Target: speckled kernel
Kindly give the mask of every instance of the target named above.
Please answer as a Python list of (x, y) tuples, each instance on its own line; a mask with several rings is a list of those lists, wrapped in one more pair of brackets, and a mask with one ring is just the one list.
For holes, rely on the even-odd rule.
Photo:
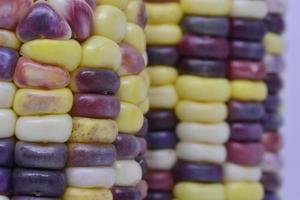
[(100, 119), (84, 118), (77, 117), (73, 118), (73, 128), (71, 136), (69, 139), (69, 142), (90, 143), (111, 143), (115, 140), (118, 133), (118, 128), (117, 124), (114, 120), (106, 119)]

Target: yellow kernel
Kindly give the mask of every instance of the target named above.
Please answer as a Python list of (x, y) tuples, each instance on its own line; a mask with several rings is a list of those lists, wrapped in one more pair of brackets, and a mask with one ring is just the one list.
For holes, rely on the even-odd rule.
[(82, 188), (68, 187), (62, 197), (63, 200), (104, 200), (113, 200), (112, 192), (108, 189), (99, 188), (95, 189), (89, 188)]
[(14, 109), (17, 114), (22, 115), (28, 115), (51, 114), (64, 114), (70, 111), (72, 107), (73, 101), (73, 96), (71, 90), (66, 88), (62, 88), (64, 89), (48, 90), (26, 89), (22, 89), (18, 90), (15, 96), (14, 103)]
[(174, 190), (174, 194), (177, 200), (223, 200), (225, 199), (225, 195), (224, 188), (222, 184), (216, 184), (198, 183), (186, 182), (176, 183)]
[(94, 119), (90, 118), (74, 117), (73, 120), (73, 128), (71, 136), (69, 139), (69, 142), (88, 143), (111, 143), (115, 140), (118, 133), (118, 127), (117, 123), (113, 120), (109, 119)]
[(176, 86), (178, 94), (181, 98), (189, 100), (201, 101), (210, 102), (223, 102), (227, 101), (230, 97), (230, 84), (228, 80), (227, 79), (219, 78), (207, 78), (188, 75), (184, 75), (179, 77), (176, 83)]
[(111, 69), (117, 71), (119, 68), (121, 64), (122, 60), (122, 55), (121, 50), (117, 43), (107, 38), (100, 36), (92, 36), (82, 44), (82, 55), (81, 66), (84, 67), (89, 67), (104, 68)]
[(20, 54), (24, 56), (28, 57), (36, 61), (46, 64), (56, 65), (64, 68), (69, 71), (73, 71), (79, 66), (81, 58), (81, 47), (79, 43), (75, 40), (59, 40), (41, 39), (37, 39), (26, 43), (21, 46)]
[(180, 21), (183, 15), (181, 8), (179, 3), (175, 2), (171, 2), (169, 3), (165, 3), (164, 2), (163, 7), (161, 3), (146, 3), (146, 8), (148, 16), (148, 23), (151, 24), (178, 24)]
[(281, 55), (282, 55), (285, 49), (285, 43), (283, 37), (277, 34), (273, 33), (267, 33), (264, 38), (264, 43), (266, 48), (266, 52), (270, 54)]
[(137, 49), (140, 53), (144, 53), (146, 48), (146, 38), (144, 30), (139, 26), (133, 23), (128, 23), (126, 29), (126, 33), (125, 37), (123, 41), (129, 44), (130, 44)]
[(143, 102), (147, 97), (148, 89), (146, 84), (143, 78), (139, 76), (136, 75), (133, 75), (129, 76), (121, 77), (120, 82), (120, 88), (117, 93), (116, 95), (118, 96), (121, 101), (123, 101), (137, 105)]
[(118, 43), (124, 39), (126, 32), (127, 17), (126, 16), (121, 10), (113, 6), (107, 5), (100, 5), (102, 6), (97, 6), (94, 12), (94, 34), (106, 37)]
[(161, 108), (170, 109), (174, 108), (178, 100), (178, 98), (176, 90), (174, 85), (163, 85), (165, 86), (160, 86), (150, 87), (149, 93), (150, 103), (150, 107), (153, 108)]
[(231, 98), (238, 100), (247, 101), (261, 101), (265, 99), (267, 95), (267, 87), (265, 83), (261, 81), (254, 81), (240, 80), (236, 80), (231, 82)]
[(134, 134), (142, 128), (144, 118), (143, 113), (140, 108), (132, 104), (124, 102), (121, 102), (121, 110), (118, 117), (116, 119), (117, 124), (118, 122), (119, 131), (123, 133)]
[(189, 122), (210, 123), (218, 123), (223, 122), (226, 118), (228, 113), (227, 108), (227, 106), (223, 103), (203, 103), (184, 100), (181, 100), (177, 105), (175, 110), (178, 117), (181, 121)]
[(201, 15), (214, 16), (224, 16), (229, 15), (232, 5), (232, 1), (230, 0), (182, 0), (180, 1), (183, 12), (187, 14)]
[(227, 199), (228, 200), (259, 200), (263, 199), (264, 194), (263, 187), (260, 183), (256, 182), (228, 182), (226, 183), (225, 184), (225, 188)]
[(156, 66), (152, 66), (147, 68), (146, 70), (148, 73), (150, 77), (151, 83), (151, 85), (155, 86), (159, 86), (169, 84), (174, 84), (178, 76), (178, 72), (177, 72), (176, 68), (168, 66), (158, 65)]
[(147, 44), (154, 45), (176, 45), (180, 40), (182, 36), (182, 31), (180, 27), (177, 25), (166, 24), (162, 25), (147, 25), (145, 29), (147, 38)]

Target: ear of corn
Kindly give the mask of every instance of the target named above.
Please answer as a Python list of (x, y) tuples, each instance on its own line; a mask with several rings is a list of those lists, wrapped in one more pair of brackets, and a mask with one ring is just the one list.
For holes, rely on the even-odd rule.
[[(143, 2), (119, 0), (98, 1), (92, 0), (52, 0), (46, 1), (18, 0), (4, 1), (0, 3), (0, 45), (0, 139), (0, 180), (0, 194), (23, 200), (27, 199), (102, 200), (123, 199), (129, 195), (133, 196), (132, 200), (144, 198), (146, 185), (142, 178), (143, 155), (147, 144), (143, 138), (147, 130), (146, 122), (143, 115), (147, 112), (148, 92), (148, 81), (145, 72), (145, 35), (143, 28), (146, 19)], [(13, 138), (14, 134), (18, 141)], [(1, 199), (6, 199), (3, 195)]]

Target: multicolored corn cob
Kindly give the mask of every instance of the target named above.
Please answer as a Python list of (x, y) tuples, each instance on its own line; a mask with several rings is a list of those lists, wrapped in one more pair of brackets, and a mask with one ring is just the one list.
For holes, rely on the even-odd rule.
[[(132, 135), (145, 132), (143, 113), (147, 112), (147, 105), (149, 81), (145, 72), (145, 51), (146, 41), (143, 29), (146, 19), (143, 2), (138, 1), (82, 0), (50, 0), (46, 1), (18, 0), (4, 0), (0, 5), (0, 56), (0, 86), (1, 129), (0, 134), (2, 139), (0, 147), (4, 149), (0, 164), (0, 195), (13, 195), (14, 200), (45, 199), (53, 200), (60, 199), (84, 200), (141, 199), (146, 195), (146, 182), (141, 182), (142, 168), (134, 159), (145, 152), (146, 144), (144, 139)], [(13, 136), (14, 132), (19, 141), (14, 145), (14, 139), (3, 139)], [(13, 81), (19, 89), (14, 95), (16, 87), (8, 81)], [(14, 162), (16, 167), (13, 172), (7, 167), (13, 167)], [(23, 43), (18, 54), (18, 50), (21, 42)], [(8, 110), (13, 106), (14, 111)]]

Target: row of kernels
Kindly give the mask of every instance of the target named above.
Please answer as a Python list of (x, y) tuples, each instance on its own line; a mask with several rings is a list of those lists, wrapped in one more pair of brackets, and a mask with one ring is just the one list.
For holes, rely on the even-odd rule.
[[(110, 6), (97, 6), (95, 11), (94, 26), (102, 27), (107, 25), (108, 29), (98, 29), (95, 35), (100, 34), (109, 38), (100, 38), (97, 36), (93, 36), (83, 44), (88, 49), (92, 51), (82, 56), (86, 66), (94, 67), (107, 68), (117, 72), (120, 78), (112, 73), (110, 81), (114, 82), (114, 78), (118, 80), (113, 84), (105, 83), (112, 87), (107, 90), (101, 95), (90, 96), (78, 95), (78, 108), (74, 110), (81, 110), (86, 101), (90, 101), (91, 105), (90, 110), (84, 110), (83, 113), (76, 113), (83, 117), (110, 118), (114, 118), (116, 121), (105, 119), (100, 119), (104, 122), (108, 122), (103, 127), (99, 127), (100, 139), (95, 141), (87, 134), (100, 124), (96, 121), (87, 131), (86, 137), (90, 142), (103, 143), (108, 143), (115, 142), (115, 159), (119, 159), (122, 155), (127, 153), (135, 153), (136, 149), (132, 152), (130, 147), (122, 149), (122, 145), (138, 145), (138, 147), (132, 146), (137, 149), (140, 144), (136, 144), (137, 140), (132, 135), (131, 138), (121, 135), (117, 136), (118, 131), (133, 134), (141, 128), (143, 123), (143, 118), (142, 111), (134, 103), (138, 104), (145, 100), (146, 89), (144, 80), (136, 75), (144, 69), (144, 60), (142, 56), (145, 47), (145, 43), (142, 29), (135, 25), (129, 23), (126, 25), (126, 20), (124, 13), (117, 8)], [(94, 171), (87, 168), (82, 170), (86, 170), (87, 175), (91, 175), (91, 180), (96, 180), (91, 187), (104, 187), (109, 188), (114, 185), (135, 187), (137, 183), (141, 178), (141, 167), (134, 161), (115, 161), (113, 168), (109, 167), (110, 173), (103, 169), (108, 167), (103, 167), (102, 173), (98, 173), (100, 177), (93, 178)], [(117, 190), (113, 188), (114, 198), (122, 198), (122, 195), (118, 197)], [(101, 78), (107, 77), (107, 73), (99, 72)], [(78, 82), (87, 83), (91, 81), (83, 80), (78, 77)], [(98, 84), (100, 83), (95, 82), (92, 88), (99, 89)], [(120, 44), (120, 47), (110, 39), (120, 42), (126, 42)], [(75, 177), (80, 183), (80, 177), (73, 171)], [(106, 96), (115, 93), (118, 98)], [(102, 182), (103, 178), (111, 182), (107, 183)], [(85, 87), (83, 83), (83, 88), (90, 88), (88, 84)], [(99, 58), (99, 50), (103, 57)], [(115, 131), (109, 131), (113, 126)], [(130, 173), (123, 173), (129, 169)], [(99, 108), (99, 116), (97, 113), (97, 108)], [(81, 169), (76, 172), (81, 174)], [(84, 119), (88, 122), (92, 119)], [(80, 135), (83, 132), (78, 129)], [(82, 72), (83, 78), (85, 77), (84, 72)], [(91, 93), (98, 91), (87, 91)], [(118, 33), (112, 36), (111, 33)], [(104, 2), (109, 4), (114, 2)], [(90, 198), (96, 198), (91, 195)], [(117, 103), (120, 99), (121, 103)], [(140, 195), (136, 191), (135, 194)]]
[[(120, 67), (121, 59), (121, 51), (118, 45), (111, 40), (103, 36), (90, 36), (82, 45), (83, 50), (80, 67), (72, 73), (71, 80), (71, 88), (75, 94), (71, 112), (73, 124), (72, 134), (68, 140), (69, 144), (69, 162), (65, 172), (68, 179), (68, 187), (64, 195), (63, 199), (71, 199), (82, 198), (84, 194), (89, 200), (100, 196), (105, 196), (109, 199), (112, 199), (112, 194), (109, 189), (114, 185), (116, 178), (116, 174), (113, 165), (116, 160), (116, 149), (111, 143), (116, 139), (118, 132), (118, 124), (112, 119), (118, 116), (120, 109), (120, 104), (118, 99), (114, 95), (118, 89), (120, 84), (119, 75), (112, 70), (116, 70)], [(117, 57), (113, 62), (109, 54), (115, 54)], [(103, 59), (97, 59), (97, 55), (103, 55)], [(96, 85), (101, 83), (101, 88)], [(106, 79), (111, 81), (106, 82)]]
[[(232, 59), (229, 68), (229, 77), (232, 81), (233, 89), (229, 106), (230, 113), (228, 119), (231, 124), (231, 133), (230, 140), (227, 144), (227, 150), (228, 156), (225, 168), (227, 175), (226, 179), (229, 185), (236, 181), (247, 182), (256, 185), (256, 189), (252, 188), (252, 192), (256, 194), (255, 200), (263, 199), (263, 188), (259, 181), (262, 175), (260, 165), (264, 151), (263, 145), (260, 142), (263, 126), (261, 121), (265, 116), (265, 111), (262, 102), (267, 97), (267, 88), (263, 80), (265, 76), (266, 72), (265, 66), (263, 65), (262, 60), (265, 54), (265, 48), (262, 42), (265, 32), (265, 28), (263, 23), (263, 19), (267, 13), (267, 4), (263, 1), (243, 1), (233, 0), (233, 11), (232, 16), (235, 21), (234, 27), (236, 32), (239, 30), (244, 34), (234, 34), (231, 39), (231, 43), (232, 51), (231, 55)], [(242, 136), (243, 132), (246, 135)]]
[(265, 148), (265, 152), (263, 156), (263, 161), (261, 164), (261, 168), (263, 173), (261, 181), (264, 186), (265, 192), (265, 199), (270, 198), (279, 199), (278, 191), (280, 188), (282, 183), (280, 170), (281, 171), (283, 163), (280, 151), (282, 147), (283, 141), (282, 137), (280, 133), (280, 128), (282, 124), (281, 113), (281, 101), (280, 92), (282, 88), (282, 82), (281, 74), (284, 67), (284, 63), (281, 59), (285, 49), (285, 44), (282, 35), (285, 30), (285, 23), (283, 17), (286, 7), (286, 1), (273, 1), (275, 2), (268, 1), (269, 12), (265, 19), (266, 29), (267, 33), (264, 39), (264, 43), (266, 47), (266, 52), (267, 54), (264, 61), (267, 71), (267, 75), (265, 79), (268, 89), (268, 96), (264, 103), (266, 114), (264, 121), (264, 130), (265, 132), (261, 140)]
[[(172, 192), (175, 182), (171, 171), (173, 168), (177, 159), (175, 151), (176, 140), (175, 129), (177, 121), (175, 115), (174, 110), (178, 100), (178, 96), (175, 84), (178, 77), (178, 73), (176, 68), (178, 57), (176, 45), (180, 41), (182, 34), (179, 24), (182, 17), (181, 5), (177, 2), (152, 2), (148, 1), (146, 5), (148, 16), (148, 24), (146, 27), (147, 43), (148, 45), (147, 50), (149, 58), (149, 66), (147, 70), (149, 74), (151, 82), (151, 86), (149, 91), (150, 101), (149, 126), (150, 130), (146, 137), (149, 149), (146, 155), (149, 170), (146, 176), (149, 186), (149, 193), (146, 199), (165, 199), (167, 200), (172, 198)], [(166, 126), (159, 126), (164, 123)]]
[(125, 38), (125, 43), (121, 43), (123, 57), (122, 68), (118, 73), (121, 76), (120, 81), (120, 87), (116, 94), (121, 102), (121, 111), (119, 117), (122, 121), (118, 121), (121, 134), (118, 135), (114, 144), (117, 150), (117, 161), (115, 164), (117, 178), (116, 183), (112, 190), (113, 191), (114, 199), (129, 199), (136, 200), (143, 199), (147, 193), (147, 183), (142, 179), (145, 172), (145, 165), (144, 154), (147, 148), (145, 139), (143, 137), (147, 131), (147, 120), (143, 115), (148, 111), (149, 107), (148, 89), (149, 87), (149, 77), (145, 70), (147, 59), (144, 57), (145, 53), (146, 40), (144, 30), (138, 26), (144, 27), (145, 23), (145, 6), (143, 1), (130, 1), (125, 12), (127, 14), (128, 20), (132, 22), (127, 29), (128, 32)]
[[(79, 63), (81, 54), (81, 46), (74, 40), (69, 40), (71, 36), (71, 30), (68, 23), (55, 11), (53, 7), (44, 2), (35, 3), (28, 11), (20, 21), (16, 29), (17, 35), (23, 43), (19, 54), (26, 57), (21, 57), (17, 64), (14, 80), (20, 89), (16, 92), (14, 103), (14, 109), (19, 116), (16, 126), (16, 136), (20, 140), (15, 147), (15, 161), (18, 167), (14, 171), (13, 179), (14, 183), (14, 195), (40, 196), (45, 197), (49, 196), (58, 198), (62, 196), (65, 191), (67, 184), (67, 178), (63, 172), (64, 168), (67, 163), (68, 153), (68, 147), (64, 144), (59, 144), (67, 141), (72, 133), (72, 119), (67, 113), (71, 110), (73, 102), (73, 96), (71, 90), (65, 87), (69, 84), (70, 80), (69, 72), (75, 69)], [(56, 30), (39, 29), (36, 25), (38, 18), (48, 18), (49, 26), (58, 25)], [(70, 50), (70, 54), (63, 54), (64, 50), (64, 43)], [(73, 56), (73, 53), (76, 57), (65, 62), (66, 58)], [(60, 57), (56, 57), (55, 53), (61, 53)], [(53, 38), (57, 40), (43, 39), (38, 38)], [(48, 49), (45, 53), (40, 51)], [(50, 49), (45, 48), (48, 44)], [(87, 3), (86, 8), (90, 9)]]
[(0, 51), (1, 58), (0, 75), (0, 90), (1, 96), (0, 103), (1, 115), (0, 113), (1, 119), (0, 121), (1, 125), (0, 136), (1, 138), (5, 138), (13, 136), (14, 134), (16, 119), (16, 115), (13, 111), (12, 109), (14, 98), (16, 92), (16, 88), (14, 84), (11, 82), (13, 78), (13, 75), (17, 61), (19, 56), (17, 52), (13, 49), (7, 48), (2, 48), (1, 46)]
[(226, 10), (230, 7), (229, 1), (188, 1), (182, 0), (180, 3), (185, 15), (182, 21), (182, 28), (185, 33), (178, 46), (181, 57), (179, 68), (180, 75), (176, 82), (176, 88), (180, 99), (176, 107), (176, 115), (180, 121), (176, 129), (176, 133), (180, 141), (177, 143), (176, 152), (179, 159), (174, 170), (174, 175), (177, 181), (173, 191), (174, 195), (177, 200), (191, 199), (225, 199), (224, 188), (221, 182), (224, 177), (223, 164), (226, 160), (227, 153), (224, 144), (228, 140), (229, 134), (229, 125), (225, 122), (228, 112), (225, 102), (229, 99), (231, 88), (230, 84), (226, 79), (227, 66), (226, 60), (229, 54), (229, 44), (225, 37), (229, 34), (229, 21), (225, 18), (226, 14)]
[(13, 193), (13, 169), (15, 161), (14, 157), (15, 151), (15, 141), (14, 137), (17, 118), (17, 114), (13, 110), (13, 106), (15, 94), (17, 89), (13, 82), (13, 77), (15, 70), (19, 57), (18, 51), (21, 44), (15, 33), (11, 29), (12, 27), (5, 26), (1, 26), (0, 33), (0, 181), (1, 179), (0, 188), (0, 199), (8, 200), (10, 195)]
[(0, 177), (1, 181), (0, 186), (0, 199), (6, 200), (9, 198), (3, 195), (9, 196), (12, 192), (12, 178), (14, 162), (14, 151), (15, 141), (13, 137), (14, 135), (15, 127), (17, 116), (12, 108), (16, 89), (15, 85), (11, 82), (13, 78), (13, 75), (17, 61), (19, 56), (17, 51), (19, 47), (20, 43), (19, 41), (13, 33), (7, 30), (2, 29), (1, 31), (2, 33), (0, 37), (3, 37), (3, 40), (0, 40), (0, 102), (0, 168)]

